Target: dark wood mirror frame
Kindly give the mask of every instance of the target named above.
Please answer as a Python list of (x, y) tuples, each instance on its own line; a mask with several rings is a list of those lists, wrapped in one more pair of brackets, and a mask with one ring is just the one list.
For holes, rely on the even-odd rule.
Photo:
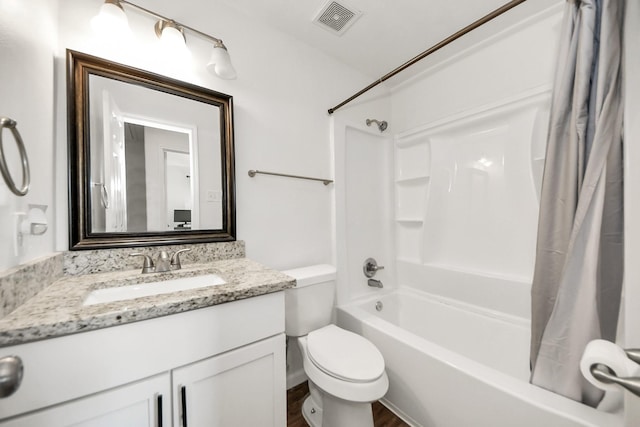
[[(69, 162), (68, 185), (69, 207), (69, 246), (70, 250), (95, 249), (232, 241), (236, 240), (235, 207), (235, 186), (233, 120), (233, 109), (232, 96), (163, 76), (71, 50), (67, 50), (68, 155)], [(222, 185), (222, 228), (213, 230), (160, 231), (156, 232), (92, 232), (90, 200), (91, 200), (89, 136), (89, 75), (96, 75), (148, 88), (216, 106), (220, 109), (220, 126)]]

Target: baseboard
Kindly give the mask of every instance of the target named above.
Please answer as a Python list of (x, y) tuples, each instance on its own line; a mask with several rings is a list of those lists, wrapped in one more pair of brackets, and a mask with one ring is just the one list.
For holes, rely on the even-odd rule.
[(287, 385), (287, 390), (288, 390), (302, 383), (308, 379), (305, 373), (304, 374), (304, 369), (299, 369), (293, 372), (288, 372), (286, 381)]
[(405, 414), (394, 405), (386, 399), (384, 398), (378, 401), (393, 413), (399, 418), (401, 419), (411, 427), (423, 427), (410, 417)]

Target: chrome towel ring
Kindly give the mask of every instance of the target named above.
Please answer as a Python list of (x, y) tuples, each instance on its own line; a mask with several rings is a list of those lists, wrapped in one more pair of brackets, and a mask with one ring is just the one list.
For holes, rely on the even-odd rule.
[[(16, 126), (17, 125), (16, 121), (6, 117), (0, 117), (0, 172), (10, 190), (17, 196), (23, 196), (27, 194), (30, 186), (30, 174), (27, 153), (21, 136)], [(11, 176), (7, 165), (3, 147), (2, 136), (2, 132), (4, 128), (8, 128), (13, 135), (20, 154), (22, 169), (22, 184), (21, 188), (17, 188), (16, 184)]]

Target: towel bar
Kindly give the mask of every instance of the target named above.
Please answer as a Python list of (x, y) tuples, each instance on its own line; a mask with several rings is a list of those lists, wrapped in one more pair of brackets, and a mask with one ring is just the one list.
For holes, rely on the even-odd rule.
[(319, 178), (315, 178), (295, 175), (285, 174), (280, 173), (268, 172), (256, 170), (249, 170), (247, 174), (251, 177), (255, 177), (256, 174), (261, 174), (286, 177), (300, 179), (317, 181), (321, 181), (326, 186), (333, 182), (333, 180)]

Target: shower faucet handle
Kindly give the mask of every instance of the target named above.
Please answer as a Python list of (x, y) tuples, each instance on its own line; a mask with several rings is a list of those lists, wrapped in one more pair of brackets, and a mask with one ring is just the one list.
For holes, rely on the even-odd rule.
[(373, 258), (367, 258), (364, 263), (363, 266), (363, 271), (364, 275), (368, 278), (370, 278), (374, 277), (377, 271), (380, 270), (384, 269), (384, 266), (382, 266), (378, 265), (376, 260)]

